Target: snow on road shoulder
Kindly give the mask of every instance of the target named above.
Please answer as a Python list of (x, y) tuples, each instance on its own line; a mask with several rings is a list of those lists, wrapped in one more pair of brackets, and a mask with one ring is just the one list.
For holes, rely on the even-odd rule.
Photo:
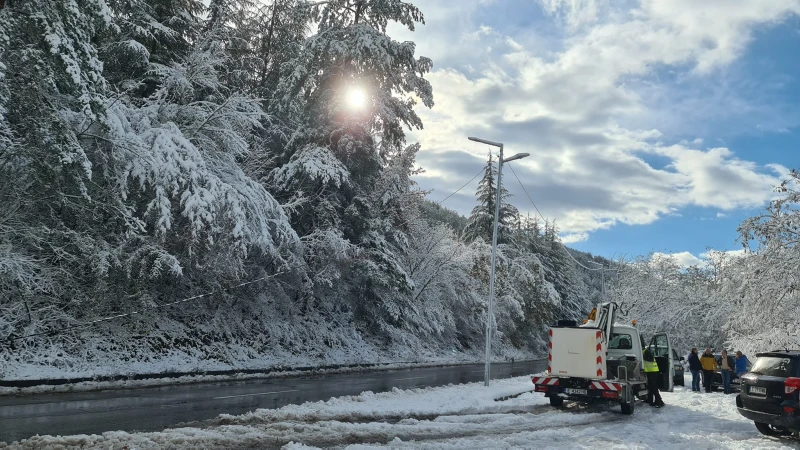
[[(796, 441), (763, 438), (751, 423), (738, 415), (733, 395), (696, 393), (677, 387), (676, 392), (662, 394), (667, 406), (658, 410), (638, 402), (634, 416), (622, 415), (618, 407), (587, 407), (569, 403), (563, 408), (552, 408), (543, 395), (529, 392), (532, 387), (529, 376), (493, 382), (488, 389), (480, 383), (435, 388), (400, 390), (384, 393), (365, 392), (360, 395), (289, 406), (274, 410), (260, 410), (240, 416), (222, 416), (199, 427), (188, 427), (150, 433), (109, 432), (102, 435), (59, 437), (43, 436), (12, 444), (9, 448), (123, 448), (239, 448), (244, 447), (300, 449), (319, 447), (333, 447), (353, 449), (380, 448), (599, 448), (657, 448), (661, 449), (716, 448), (748, 449), (763, 448), (795, 448)], [(501, 402), (494, 399), (515, 396)]]

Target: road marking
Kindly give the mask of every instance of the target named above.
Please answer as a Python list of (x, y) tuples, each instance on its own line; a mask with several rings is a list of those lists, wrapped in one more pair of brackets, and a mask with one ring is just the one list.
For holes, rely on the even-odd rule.
[(423, 376), (424, 377), (417, 377), (403, 378), (397, 379), (394, 381), (410, 380), (419, 379), (428, 378)]
[(242, 397), (253, 396), (266, 395), (282, 393), (294, 392), (298, 392), (300, 390), (285, 390), (283, 391), (276, 391), (261, 393), (245, 394), (228, 396), (216, 397), (213, 399), (224, 399)]

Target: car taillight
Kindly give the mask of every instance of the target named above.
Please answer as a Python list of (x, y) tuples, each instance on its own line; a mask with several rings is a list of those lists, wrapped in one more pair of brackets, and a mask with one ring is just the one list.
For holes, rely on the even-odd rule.
[(785, 380), (784, 385), (785, 390), (785, 394), (790, 394), (796, 392), (800, 387), (800, 378), (790, 377)]

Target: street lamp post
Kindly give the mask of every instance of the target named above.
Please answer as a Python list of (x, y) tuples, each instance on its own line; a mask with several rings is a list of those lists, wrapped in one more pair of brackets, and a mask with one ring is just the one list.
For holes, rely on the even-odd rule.
[(485, 365), (485, 386), (489, 386), (490, 374), (491, 336), (493, 313), (493, 307), (495, 291), (495, 274), (499, 216), (501, 197), (502, 167), (504, 162), (508, 162), (529, 156), (529, 153), (518, 153), (507, 159), (503, 159), (503, 144), (474, 137), (468, 137), (469, 140), (497, 147), (499, 148), (497, 192), (493, 228), (491, 261), (490, 266), (490, 287), (486, 325)]

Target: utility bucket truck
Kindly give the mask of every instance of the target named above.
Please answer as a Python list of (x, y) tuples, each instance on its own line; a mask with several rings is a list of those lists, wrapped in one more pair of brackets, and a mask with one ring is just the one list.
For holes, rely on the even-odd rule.
[[(566, 399), (585, 403), (608, 402), (621, 404), (622, 413), (630, 415), (634, 412), (635, 399), (647, 400), (647, 381), (643, 369), (643, 350), (646, 344), (632, 320), (632, 324), (614, 323), (618, 307), (617, 303), (609, 302), (598, 305), (580, 327), (573, 321), (561, 321), (550, 329), (548, 370), (541, 376), (531, 378), (537, 392), (543, 392), (553, 406), (561, 406)], [(659, 386), (661, 390), (672, 391), (672, 352), (667, 334), (658, 332), (652, 338), (649, 346), (661, 371)]]

